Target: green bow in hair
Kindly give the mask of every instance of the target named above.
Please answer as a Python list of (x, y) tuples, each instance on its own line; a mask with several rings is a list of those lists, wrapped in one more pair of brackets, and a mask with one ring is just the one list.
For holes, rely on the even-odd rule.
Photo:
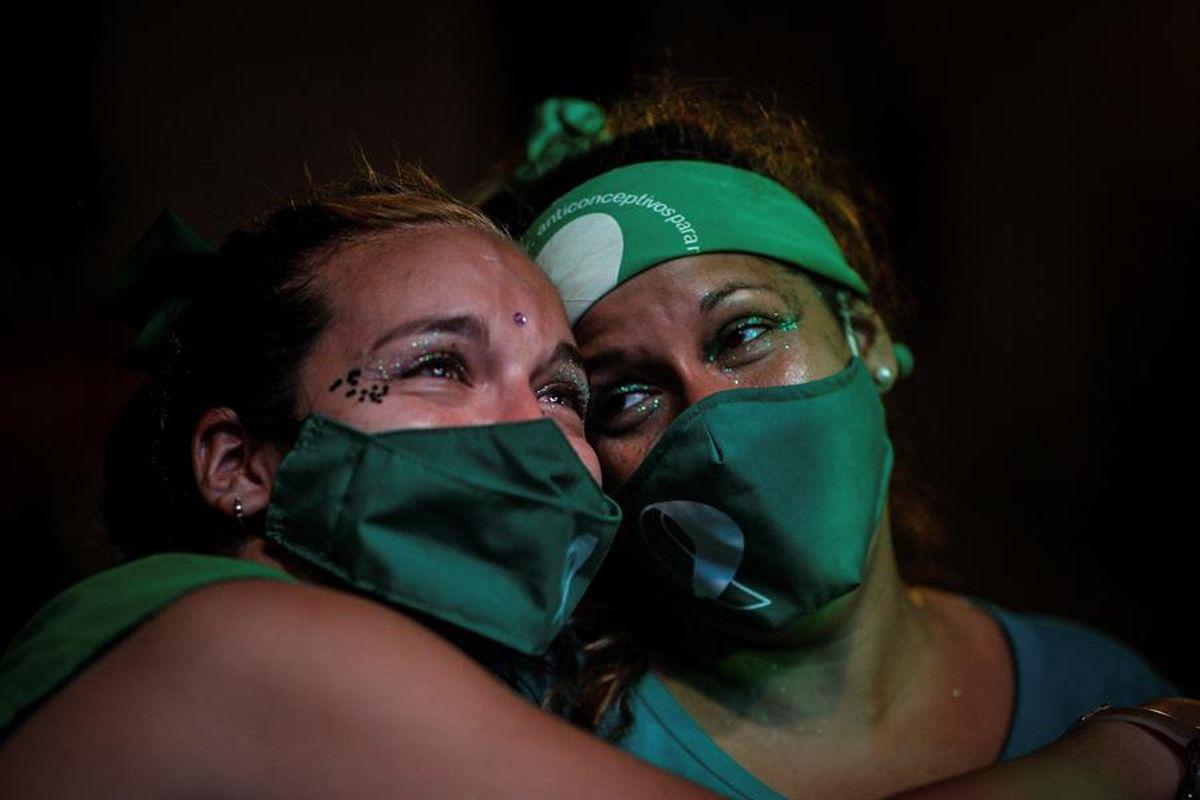
[(150, 368), (162, 354), (172, 326), (190, 303), (197, 285), (214, 268), (217, 257), (217, 248), (192, 230), (173, 212), (164, 210), (118, 268), (116, 277), (104, 306), (106, 316), (125, 322), (138, 331), (134, 344), (122, 360), (136, 368)]
[(547, 98), (535, 108), (532, 130), (526, 145), (526, 161), (517, 167), (514, 173), (518, 180), (526, 183), (533, 182), (554, 169), (565, 160), (583, 154), (596, 145), (611, 140), (613, 134), (605, 128), (606, 119), (603, 109), (595, 103), (577, 98)]

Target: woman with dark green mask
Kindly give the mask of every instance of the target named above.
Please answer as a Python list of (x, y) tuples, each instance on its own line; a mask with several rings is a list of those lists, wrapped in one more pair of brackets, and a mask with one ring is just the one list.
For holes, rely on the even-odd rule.
[[(1060, 737), (1072, 721), (1102, 703), (1125, 706), (1178, 693), (1124, 645), (1068, 623), (1010, 613), (991, 604), (907, 583), (897, 558), (897, 542), (912, 548), (907, 500), (888, 496), (892, 454), (881, 397), (913, 367), (909, 350), (891, 340), (883, 315), (895, 294), (887, 264), (876, 255), (870, 222), (805, 126), (750, 97), (728, 102), (693, 87), (671, 84), (616, 104), (609, 115), (582, 101), (554, 100), (542, 105), (526, 162), (484, 208), (517, 234), (561, 292), (589, 372), (593, 398), (587, 426), (609, 490), (623, 506), (626, 519), (600, 581), (632, 637), (615, 636), (602, 618), (589, 665), (556, 691), (568, 713), (655, 764), (739, 798), (803, 797), (816, 786), (829, 797), (876, 797), (1028, 754)], [(1184, 745), (1198, 732), (1176, 719)]]
[(112, 434), (107, 463), (106, 521), (129, 561), (67, 590), (36, 615), (0, 658), (0, 795), (4, 797), (701, 797), (709, 794), (600, 743), (524, 702), (445, 640), (479, 653), (488, 642), (508, 653), (540, 654), (562, 626), (608, 548), (620, 514), (599, 488), (597, 463), (582, 434), (588, 389), (559, 299), (541, 272), (479, 212), (451, 199), (418, 172), (392, 180), (376, 177), (281, 208), (256, 227), (233, 233), (218, 253), (166, 214), (139, 245), (122, 275), (114, 311), (146, 323), (132, 356), (151, 375)]

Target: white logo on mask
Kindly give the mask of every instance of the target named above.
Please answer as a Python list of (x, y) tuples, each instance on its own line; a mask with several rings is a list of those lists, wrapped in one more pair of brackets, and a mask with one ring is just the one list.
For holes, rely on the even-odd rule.
[[(650, 504), (639, 514), (639, 526), (649, 549), (669, 571), (690, 580), (695, 597), (713, 600), (722, 605), (740, 610), (755, 610), (771, 605), (771, 600), (734, 579), (742, 560), (745, 548), (745, 536), (736, 521), (719, 509), (699, 502), (676, 500)], [(691, 562), (691, 576), (680, 574), (681, 556), (684, 563)]]

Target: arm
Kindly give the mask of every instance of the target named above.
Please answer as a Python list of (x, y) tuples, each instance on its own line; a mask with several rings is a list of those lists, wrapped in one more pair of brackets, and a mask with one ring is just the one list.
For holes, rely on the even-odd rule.
[(246, 582), (212, 586), (183, 599), (120, 644), (35, 713), (0, 750), (0, 795), (27, 797), (113, 797), (202, 796), (322, 798), (333, 797), (634, 797), (699, 798), (712, 796), (685, 781), (660, 772), (528, 705), (439, 637), (391, 609), (341, 593), (312, 587)]
[[(997, 765), (897, 796), (906, 800), (995, 800), (1017, 798), (1028, 800), (1055, 800), (1066, 797), (1124, 800), (1168, 800), (1175, 797), (1184, 776), (1183, 763), (1179, 754), (1156, 736), (1140, 726), (1112, 720), (1098, 719), (1070, 733), (1043, 749), (1011, 762)], [(1167, 699), (1147, 704), (1200, 727), (1200, 702), (1186, 699)]]

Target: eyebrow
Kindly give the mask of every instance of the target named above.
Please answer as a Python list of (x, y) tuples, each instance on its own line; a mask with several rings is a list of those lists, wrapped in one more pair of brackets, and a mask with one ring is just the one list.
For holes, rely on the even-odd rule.
[(730, 295), (740, 290), (764, 290), (779, 294), (778, 290), (767, 284), (753, 284), (740, 281), (736, 281), (727, 283), (704, 294), (699, 303), (699, 312), (705, 314)]
[(552, 354), (544, 363), (543, 368), (552, 366), (558, 368), (564, 366), (579, 370), (586, 377), (586, 371), (582, 356), (575, 345), (567, 341), (562, 341), (556, 347)]
[(485, 343), (488, 337), (487, 327), (480, 317), (472, 315), (462, 315), (451, 317), (426, 317), (408, 321), (393, 327), (377, 339), (371, 347), (369, 352), (374, 352), (393, 340), (401, 337), (434, 334), (455, 334)]
[(605, 372), (622, 367), (637, 360), (625, 350), (618, 348), (614, 348), (602, 351), (586, 359), (581, 363), (590, 382), (597, 375), (601, 375)]

